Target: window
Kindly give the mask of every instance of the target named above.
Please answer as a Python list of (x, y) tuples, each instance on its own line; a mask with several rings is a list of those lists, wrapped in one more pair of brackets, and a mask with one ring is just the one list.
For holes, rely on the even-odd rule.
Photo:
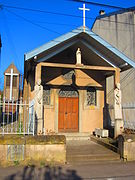
[(88, 106), (92, 105), (96, 105), (96, 89), (93, 87), (89, 87), (87, 90), (87, 104)]
[(78, 97), (78, 92), (70, 86), (69, 87), (65, 87), (60, 90), (59, 93), (59, 97)]
[(48, 86), (44, 86), (43, 95), (43, 104), (46, 105), (50, 105), (50, 88)]
[(17, 87), (17, 76), (13, 76), (13, 87)]
[(10, 86), (10, 76), (8, 75), (6, 75), (6, 86)]

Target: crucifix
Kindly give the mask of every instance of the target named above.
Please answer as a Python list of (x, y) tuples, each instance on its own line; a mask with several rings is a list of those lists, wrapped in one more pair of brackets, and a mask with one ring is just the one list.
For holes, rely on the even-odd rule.
[(12, 99), (12, 94), (13, 80), (13, 76), (18, 76), (18, 74), (17, 73), (13, 73), (13, 69), (12, 68), (10, 73), (5, 73), (6, 76), (10, 76), (10, 102)]
[(85, 11), (89, 11), (91, 9), (85, 8), (85, 4), (83, 4), (83, 8), (79, 8), (79, 10), (83, 10), (83, 29), (85, 33)]

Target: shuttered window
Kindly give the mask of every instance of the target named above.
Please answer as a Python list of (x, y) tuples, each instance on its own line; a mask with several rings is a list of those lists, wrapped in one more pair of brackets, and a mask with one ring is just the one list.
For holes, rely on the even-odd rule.
[(7, 87), (10, 86), (10, 76), (8, 75), (6, 75), (6, 85)]
[(17, 76), (13, 76), (13, 87), (17, 87)]

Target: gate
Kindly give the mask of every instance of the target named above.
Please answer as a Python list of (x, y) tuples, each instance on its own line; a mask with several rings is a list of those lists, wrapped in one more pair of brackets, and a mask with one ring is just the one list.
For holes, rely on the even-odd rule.
[(29, 103), (26, 103), (26, 101), (23, 102), (22, 100), (18, 101), (13, 101), (15, 100), (9, 101), (4, 99), (4, 98), (2, 99), (4, 100), (0, 99), (0, 134), (25, 134), (23, 135), (28, 134), (28, 135), (30, 134), (34, 135), (34, 128), (35, 123), (34, 116), (34, 101), (29, 101)]

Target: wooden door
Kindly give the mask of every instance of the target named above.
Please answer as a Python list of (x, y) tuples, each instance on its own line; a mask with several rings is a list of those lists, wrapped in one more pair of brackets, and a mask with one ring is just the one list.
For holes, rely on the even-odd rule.
[(78, 97), (59, 97), (59, 113), (58, 124), (58, 128), (59, 132), (78, 132)]

